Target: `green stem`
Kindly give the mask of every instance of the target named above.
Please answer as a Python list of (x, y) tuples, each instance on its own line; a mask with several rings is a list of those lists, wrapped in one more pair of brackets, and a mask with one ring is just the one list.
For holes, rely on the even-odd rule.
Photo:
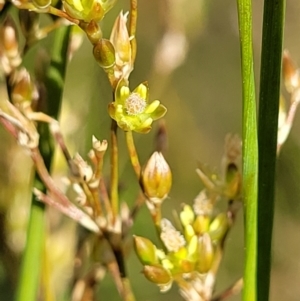
[[(38, 290), (40, 282), (40, 276), (42, 264), (42, 253), (44, 245), (45, 224), (44, 223), (44, 207), (41, 203), (36, 201), (33, 195), (30, 217), (27, 232), (27, 241), (22, 260), (20, 275), (16, 296), (16, 301), (33, 301), (37, 300)], [(45, 83), (48, 94), (48, 110), (47, 114), (57, 119), (60, 109), (60, 105), (62, 98), (64, 80), (67, 62), (68, 47), (70, 27), (61, 27), (56, 31), (53, 45), (53, 49), (51, 57), (51, 63), (47, 72)], [(39, 147), (45, 163), (46, 167), (50, 169), (54, 148), (49, 132), (48, 127), (43, 124), (39, 125), (40, 137)], [(45, 186), (36, 174), (34, 184), (40, 191), (46, 191)]]
[(132, 131), (127, 131), (129, 132), (125, 132), (126, 139), (127, 145), (128, 150), (131, 162), (132, 165), (138, 179), (139, 181), (141, 171), (141, 167), (139, 161), (138, 154), (137, 154), (134, 142), (133, 135)]
[[(44, 218), (44, 205), (36, 201), (34, 196), (33, 196), (28, 228), (27, 231), (27, 241), (25, 251), (23, 256), (19, 281), (17, 292), (16, 301), (35, 301), (37, 298), (38, 289), (40, 282), (40, 277), (42, 257), (42, 253), (44, 242), (45, 227)], [(35, 186), (42, 188), (43, 184), (37, 180), (33, 182)]]
[(260, 89), (259, 122), (258, 140), (259, 146), (259, 167), (258, 190), (258, 222), (257, 220), (258, 241), (257, 262), (258, 260), (257, 273), (257, 301), (265, 301), (269, 300), (269, 293), (271, 262), (271, 251), (274, 205), (274, 189), (275, 183), (276, 159), (279, 103), (280, 93), (280, 83), (282, 52), (283, 31), (285, 10), (285, 0), (264, 0), (263, 29), (261, 63)]
[(256, 259), (257, 237), (256, 229), (257, 203), (257, 174), (258, 168), (257, 164), (258, 160), (257, 137), (256, 112), (255, 91), (255, 86), (253, 64), (252, 35), (252, 13), (251, 0), (237, 0), (238, 9), (241, 55), (242, 64), (243, 100), (243, 184), (245, 239), (245, 257), (244, 280), (243, 301), (256, 301)]

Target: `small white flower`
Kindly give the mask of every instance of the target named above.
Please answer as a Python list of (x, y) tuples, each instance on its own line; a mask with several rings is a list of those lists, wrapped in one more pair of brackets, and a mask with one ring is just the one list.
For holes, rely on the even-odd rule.
[(209, 197), (207, 195), (205, 190), (202, 190), (195, 199), (194, 202), (193, 208), (195, 213), (198, 215), (209, 215), (212, 213), (213, 207), (213, 203)]
[(161, 229), (162, 231), (160, 237), (163, 242), (170, 253), (171, 252), (177, 252), (181, 247), (185, 246), (186, 242), (183, 236), (180, 232), (176, 230), (170, 221), (166, 219), (162, 219), (161, 224)]

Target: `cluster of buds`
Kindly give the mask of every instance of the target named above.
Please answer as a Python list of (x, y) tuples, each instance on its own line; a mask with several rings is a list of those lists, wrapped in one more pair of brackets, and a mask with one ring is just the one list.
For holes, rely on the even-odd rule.
[[(228, 134), (225, 144), (225, 153), (222, 161), (223, 177), (209, 176), (201, 169), (197, 171), (205, 187), (194, 200), (193, 206), (185, 204), (179, 214), (179, 223), (175, 227), (168, 219), (161, 219), (157, 228), (162, 246), (158, 247), (146, 237), (134, 236), (134, 244), (137, 255), (143, 266), (143, 272), (146, 278), (157, 285), (161, 291), (167, 291), (171, 287), (173, 282), (177, 283), (183, 296), (187, 300), (210, 300), (213, 293), (216, 275), (220, 262), (225, 239), (235, 217), (231, 202), (241, 199), (241, 177), (239, 165), (241, 154), (241, 140), (236, 136)], [(150, 203), (155, 205), (165, 199), (170, 189), (171, 175), (166, 165), (161, 162), (157, 164), (160, 154), (155, 152), (142, 174), (142, 188)], [(226, 199), (229, 205), (227, 211), (215, 214), (216, 202), (221, 199)]]
[(39, 142), (39, 135), (37, 131), (35, 123), (36, 117), (44, 117), (42, 113), (35, 113), (32, 109), (32, 103), (38, 99), (39, 93), (27, 70), (23, 68), (17, 71), (14, 71), (10, 78), (11, 92), (10, 94), (12, 102), (6, 101), (0, 109), (0, 121), (6, 128), (17, 140), (19, 144), (30, 149), (37, 147)]
[(214, 266), (214, 262), (218, 261), (218, 251), (229, 228), (230, 222), (226, 214), (221, 213), (213, 218), (212, 212), (215, 196), (208, 196), (204, 189), (195, 199), (193, 209), (190, 205), (185, 205), (180, 213), (180, 231), (175, 228), (169, 220), (165, 219), (161, 219), (160, 232), (160, 239), (164, 246), (160, 249), (148, 239), (143, 237), (137, 236), (134, 237), (134, 244), (136, 252), (143, 266), (143, 272), (146, 278), (152, 282), (158, 285), (162, 292), (169, 289), (174, 281), (179, 284), (183, 281), (192, 283), (201, 279), (202, 285), (198, 285), (198, 295), (208, 294), (205, 291), (205, 284), (207, 275), (214, 276), (214, 271), (211, 271)]
[(117, 18), (115, 22), (111, 33), (110, 40), (102, 39), (98, 40), (94, 45), (93, 53), (96, 60), (102, 68), (104, 68), (109, 74), (112, 86), (116, 86), (123, 78), (127, 83), (130, 73), (132, 72), (134, 63), (133, 55), (133, 51), (131, 41), (135, 37), (130, 37), (127, 26), (127, 21), (128, 13), (121, 12)]

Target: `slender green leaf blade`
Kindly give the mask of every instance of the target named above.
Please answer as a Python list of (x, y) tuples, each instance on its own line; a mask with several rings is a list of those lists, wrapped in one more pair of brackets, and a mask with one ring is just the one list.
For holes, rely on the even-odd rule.
[(261, 61), (261, 66), (259, 106), (259, 129), (258, 133), (259, 153), (258, 201), (258, 244), (257, 259), (258, 263), (257, 270), (257, 301), (265, 301), (269, 300), (269, 294), (271, 263), (271, 249), (274, 207), (274, 191), (275, 181), (276, 159), (278, 120), (280, 88), (283, 31), (285, 4), (285, 0), (264, 0), (263, 30)]
[(240, 39), (242, 71), (243, 93), (243, 191), (244, 209), (245, 241), (245, 257), (244, 280), (243, 301), (256, 301), (256, 254), (257, 242), (256, 227), (257, 205), (257, 174), (258, 168), (257, 164), (258, 160), (257, 139), (256, 109), (255, 94), (255, 85), (253, 65), (252, 34), (252, 13), (251, 0), (237, 0), (238, 8), (239, 25)]

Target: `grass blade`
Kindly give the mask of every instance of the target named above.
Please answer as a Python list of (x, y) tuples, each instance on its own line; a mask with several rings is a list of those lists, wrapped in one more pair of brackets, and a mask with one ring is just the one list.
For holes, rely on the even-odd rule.
[[(44, 218), (44, 209), (43, 205), (35, 200), (35, 196), (33, 196), (29, 221), (27, 232), (27, 241), (22, 261), (19, 281), (16, 294), (16, 301), (36, 301), (37, 297), (40, 280), (42, 253), (44, 245), (44, 235), (45, 231)], [(47, 75), (45, 84), (48, 92), (48, 106), (49, 110), (47, 113), (53, 117), (58, 118), (62, 98), (64, 78), (66, 69), (70, 27), (61, 27), (56, 31), (54, 41), (51, 58), (51, 63)], [(40, 133), (40, 149), (46, 165), (49, 170), (50, 168), (54, 149), (47, 125), (43, 124), (39, 127)], [(45, 191), (45, 187), (36, 174), (34, 184), (39, 190)]]
[(257, 139), (256, 109), (255, 94), (255, 86), (253, 64), (252, 35), (252, 13), (251, 0), (237, 0), (240, 38), (241, 53), (243, 92), (243, 188), (244, 210), (245, 242), (245, 248), (246, 252), (245, 257), (244, 280), (243, 301), (256, 301), (256, 254), (257, 240), (256, 227), (257, 205), (257, 173), (258, 169), (257, 164), (258, 160)]
[(282, 53), (283, 27), (284, 23), (285, 0), (265, 0), (264, 5), (263, 28), (262, 47), (261, 62), (259, 120), (258, 142), (259, 144), (259, 167), (258, 190), (258, 244), (257, 259), (258, 263), (257, 270), (257, 301), (265, 301), (269, 300), (269, 294), (271, 263), (271, 249), (274, 206), (274, 193), (275, 179), (278, 118), (280, 89), (280, 84)]

